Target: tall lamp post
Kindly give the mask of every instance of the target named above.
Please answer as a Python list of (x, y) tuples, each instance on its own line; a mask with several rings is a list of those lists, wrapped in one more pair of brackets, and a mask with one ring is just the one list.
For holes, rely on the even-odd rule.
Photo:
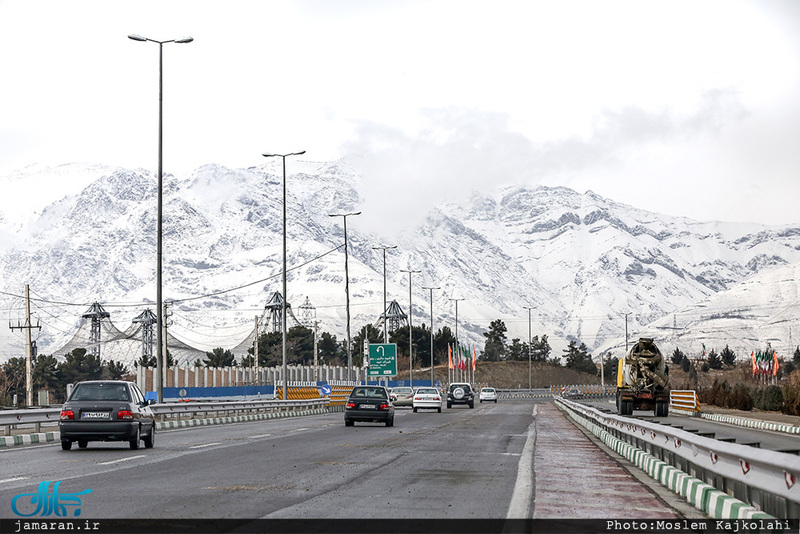
[(411, 282), (412, 278), (412, 274), (422, 272), (419, 270), (401, 270), (400, 272), (408, 273), (409, 277), (409, 314), (408, 312), (409, 324), (409, 386), (413, 388), (413, 341), (412, 334), (413, 330), (412, 325), (412, 318), (413, 314), (412, 309), (412, 287)]
[[(456, 348), (456, 354), (460, 359), (459, 351), (458, 328), (458, 302), (464, 300), (464, 298), (452, 298), (448, 300), (455, 302), (455, 326)], [(455, 368), (454, 370), (454, 376), (455, 374)]]
[(283, 175), (283, 237), (282, 246), (283, 250), (282, 265), (282, 291), (283, 295), (282, 304), (282, 373), (283, 378), (282, 383), (282, 400), (288, 400), (288, 380), (287, 357), (287, 302), (288, 298), (287, 291), (287, 205), (286, 168), (286, 157), (302, 155), (305, 151), (295, 153), (281, 154), (264, 153), (263, 156), (268, 158), (273, 157), (279, 157), (282, 159)]
[(529, 393), (532, 388), (532, 369), (531, 346), (532, 341), (531, 328), (531, 313), (532, 307), (522, 307), (528, 310), (528, 315), (529, 337), (528, 349), (529, 369)]
[(435, 334), (433, 323), (433, 290), (437, 290), (441, 287), (422, 287), (430, 291), (430, 327), (431, 331), (430, 354), (431, 376), (431, 387), (435, 386), (434, 385), (434, 332)]
[(386, 320), (387, 302), (386, 277), (386, 250), (392, 249), (396, 249), (398, 247), (396, 246), (388, 246), (372, 247), (373, 250), (382, 250), (383, 252), (383, 297), (383, 316), (384, 344), (388, 343), (388, 337)]
[(353, 216), (360, 215), (361, 211), (341, 214), (329, 214), (330, 217), (342, 217), (343, 219), (345, 255), (345, 278), (346, 300), (346, 312), (347, 334), (346, 346), (347, 364), (347, 380), (352, 381), (352, 357), (351, 353), (350, 314), (349, 280), (348, 265), (348, 252), (347, 229), (347, 216)]
[(163, 233), (162, 224), (163, 168), (163, 44), (170, 43), (188, 44), (193, 41), (193, 37), (161, 41), (152, 39), (135, 34), (130, 34), (129, 38), (136, 41), (157, 43), (159, 47), (159, 112), (158, 135), (158, 159), (157, 232), (157, 250), (156, 283), (157, 287), (156, 304), (157, 327), (156, 331), (157, 361), (156, 376), (157, 403), (163, 403), (163, 373), (165, 353), (162, 349), (162, 327), (163, 323), (162, 314), (162, 237)]

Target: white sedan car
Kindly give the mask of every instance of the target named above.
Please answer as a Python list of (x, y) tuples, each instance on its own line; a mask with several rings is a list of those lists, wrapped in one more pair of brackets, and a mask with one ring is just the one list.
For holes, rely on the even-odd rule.
[(496, 403), (498, 399), (498, 395), (495, 389), (491, 387), (485, 387), (480, 390), (479, 396), (479, 400), (481, 403), (485, 401), (492, 401)]
[(435, 409), (441, 414), (442, 402), (442, 396), (439, 390), (434, 387), (420, 387), (414, 392), (412, 404), (413, 411), (416, 412), (420, 409)]

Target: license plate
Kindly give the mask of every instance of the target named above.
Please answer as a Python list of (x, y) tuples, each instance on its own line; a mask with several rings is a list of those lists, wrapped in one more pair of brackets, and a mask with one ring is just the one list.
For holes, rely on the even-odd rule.
[(84, 412), (80, 415), (82, 419), (105, 419), (109, 418), (110, 414), (109, 412)]
[(361, 405), (360, 408), (363, 409), (376, 409), (376, 407), (375, 405), (367, 404), (365, 405)]

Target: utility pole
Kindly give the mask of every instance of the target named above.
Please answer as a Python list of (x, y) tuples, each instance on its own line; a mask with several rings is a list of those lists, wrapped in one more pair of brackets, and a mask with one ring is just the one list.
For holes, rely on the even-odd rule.
[(258, 365), (259, 352), (258, 348), (259, 330), (259, 317), (257, 314), (255, 317), (255, 328), (254, 333), (255, 331), (254, 342), (254, 360), (253, 367), (257, 367)]
[(26, 331), (26, 406), (31, 407), (34, 405), (33, 400), (32, 368), (33, 346), (31, 335), (31, 329), (35, 328), (40, 330), (41, 327), (37, 319), (37, 325), (33, 326), (31, 323), (29, 285), (26, 283), (25, 288), (26, 317), (24, 325), (18, 322), (17, 326), (13, 326), (9, 323), (9, 327), (12, 331), (18, 329)]
[(162, 349), (163, 357), (162, 368), (164, 371), (161, 376), (162, 382), (162, 393), (163, 391), (163, 387), (168, 387), (169, 365), (168, 367), (169, 359), (168, 349), (167, 330), (169, 319), (172, 314), (168, 309), (169, 303), (165, 302), (163, 305), (163, 328), (162, 339), (163, 345)]
[(319, 378), (318, 349), (318, 322), (315, 318), (314, 323), (314, 381), (318, 382)]

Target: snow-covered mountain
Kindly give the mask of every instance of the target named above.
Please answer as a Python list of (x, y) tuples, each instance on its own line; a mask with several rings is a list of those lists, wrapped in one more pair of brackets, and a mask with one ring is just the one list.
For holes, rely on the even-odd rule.
[[(454, 299), (458, 298), (458, 337), (482, 347), (483, 333), (493, 319), (504, 319), (509, 337), (527, 340), (530, 314), (532, 335), (548, 334), (555, 355), (573, 338), (600, 352), (624, 345), (626, 317), (631, 338), (641, 332), (692, 351), (702, 343), (743, 348), (772, 341), (773, 347), (790, 347), (798, 334), (797, 268), (800, 263), (800, 227), (697, 221), (658, 214), (571, 189), (521, 186), (476, 192), (464, 203), (442, 203), (418, 225), (394, 235), (392, 243), (355, 217), (347, 219), (352, 333), (377, 319), (383, 307), (383, 255), (372, 247), (390, 243), (398, 246), (386, 254), (387, 296), (407, 310), (409, 298), (408, 268), (422, 271), (411, 278), (414, 324), (430, 323), (430, 292), (423, 287), (440, 287), (433, 292), (434, 326), (456, 328)], [(0, 178), (0, 187), (39, 184), (43, 195), (21, 194), (3, 202), (0, 218), (0, 271), (3, 303), (13, 324), (23, 316), (20, 295), (26, 283), (32, 288), (34, 317), (44, 325), (36, 334), (40, 353), (55, 352), (71, 338), (90, 303), (100, 301), (120, 330), (155, 300), (156, 180), (150, 171), (74, 165)], [(283, 178), (277, 160), (261, 166), (236, 170), (214, 165), (203, 166), (187, 177), (164, 176), (164, 301), (174, 301), (171, 334), (203, 350), (234, 347), (247, 337), (272, 293), (281, 289)], [(287, 193), (288, 299), (295, 312), (308, 296), (323, 329), (345, 339), (345, 292), (342, 218), (328, 215), (370, 209), (359, 196), (359, 175), (344, 162), (326, 163), (292, 160)], [(7, 331), (0, 336), (0, 359), (24, 354), (21, 333)], [(739, 317), (739, 322), (708, 323), (710, 316)]]

